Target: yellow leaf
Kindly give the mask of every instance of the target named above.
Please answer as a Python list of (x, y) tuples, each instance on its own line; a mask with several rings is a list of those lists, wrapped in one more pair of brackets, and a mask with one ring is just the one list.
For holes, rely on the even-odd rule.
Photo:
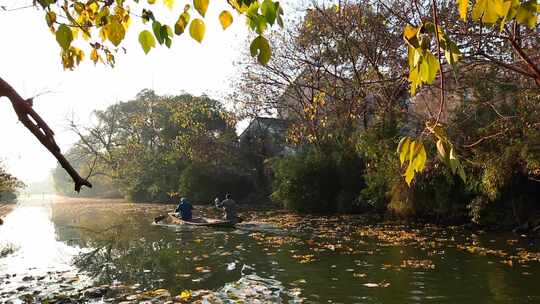
[(95, 65), (99, 59), (99, 56), (97, 51), (94, 47), (94, 49), (92, 49), (90, 57), (92, 61), (93, 61)]
[(417, 152), (417, 149), (419, 149), (419, 145), (417, 141), (414, 140), (410, 142), (409, 149), (409, 154), (408, 152), (409, 160), (409, 166), (412, 162)]
[(193, 3), (196, 10), (204, 17), (209, 5), (209, 0), (193, 0)]
[(505, 17), (508, 13), (510, 9), (511, 5), (511, 1), (497, 0), (494, 1), (495, 7), (495, 11), (499, 17)]
[(401, 139), (397, 149), (397, 153), (399, 154), (400, 162), (403, 166), (403, 164), (409, 152), (409, 146), (411, 141), (409, 137), (405, 137)]
[(160, 295), (160, 294), (168, 292), (168, 290), (166, 289), (157, 289), (151, 292), (154, 295)]
[(410, 165), (409, 165), (404, 175), (406, 183), (410, 186), (411, 182), (414, 177), (414, 170), (412, 166)]
[(101, 27), (103, 28), (100, 28), (99, 35), (101, 39), (102, 42), (105, 42), (107, 39), (107, 32), (105, 27)]
[(151, 4), (151, 5), (156, 3), (156, 0), (148, 0), (148, 3)]
[(424, 170), (427, 157), (427, 155), (423, 144), (419, 142), (418, 144), (417, 142), (417, 150), (413, 160), (410, 166), (412, 165), (415, 172), (420, 172)]
[(94, 2), (91, 2), (86, 5), (86, 9), (92, 14), (96, 14), (98, 12), (99, 6), (97, 3), (97, 1), (92, 1)]
[(447, 154), (443, 143), (442, 140), (439, 139), (436, 144), (437, 148), (438, 151), (440, 156), (444, 159), (447, 157)]
[(118, 46), (124, 38), (125, 36), (125, 29), (122, 24), (120, 24), (116, 18), (111, 18), (111, 20), (109, 24), (107, 24), (106, 29), (107, 33), (107, 37), (112, 44), (116, 46)]
[(233, 22), (233, 18), (230, 12), (229, 12), (225, 10), (220, 13), (219, 18), (221, 24), (224, 30), (229, 27), (232, 23)]
[(51, 11), (46, 14), (46, 22), (49, 27), (51, 27), (56, 21), (56, 13), (52, 11)]
[(420, 74), (422, 81), (428, 83), (432, 83), (435, 79), (440, 67), (438, 59), (434, 55), (429, 52), (426, 52), (426, 54), (420, 66)]
[(78, 39), (78, 35), (80, 30), (79, 29), (79, 28), (74, 27), (72, 28), (71, 28), (73, 39), (74, 40)]
[(409, 161), (405, 174), (404, 173), (405, 180), (409, 186), (415, 176), (416, 172), (420, 172), (424, 170), (427, 156), (423, 143), (419, 141), (412, 140), (409, 145), (408, 161)]
[(467, 13), (469, 5), (469, 0), (458, 0), (458, 5), (460, 16), (460, 18), (464, 21), (468, 20), (467, 19)]
[(527, 25), (528, 27), (532, 29), (536, 26), (538, 15), (538, 4), (536, 4), (536, 1), (529, 1), (524, 3), (518, 8), (516, 16), (516, 21), (519, 23)]
[(172, 10), (174, 6), (174, 0), (163, 0), (164, 4), (170, 9), (168, 10)]
[(418, 67), (411, 69), (409, 73), (409, 78), (408, 78), (411, 83), (411, 89), (410, 87), (411, 93), (411, 95), (415, 96), (417, 87), (420, 85), (421, 81), (419, 73), (419, 67)]
[(494, 24), (498, 20), (499, 16), (497, 13), (495, 0), (478, 0), (475, 4), (472, 11), (472, 19), (476, 21), (481, 18), (482, 22), (488, 24)]
[(414, 37), (415, 37), (418, 31), (418, 28), (413, 27), (407, 24), (404, 30), (404, 37), (408, 40), (409, 40)]
[(192, 38), (200, 43), (201, 43), (204, 38), (205, 32), (205, 24), (203, 20), (199, 19), (196, 19), (191, 22), (190, 27), (190, 34)]
[(184, 31), (188, 24), (190, 19), (190, 16), (188, 12), (183, 12), (179, 17), (179, 18), (175, 24), (175, 26), (174, 31), (176, 35), (181, 35)]
[(188, 300), (191, 296), (191, 295), (190, 291), (186, 290), (183, 290), (180, 295), (180, 298), (183, 300)]

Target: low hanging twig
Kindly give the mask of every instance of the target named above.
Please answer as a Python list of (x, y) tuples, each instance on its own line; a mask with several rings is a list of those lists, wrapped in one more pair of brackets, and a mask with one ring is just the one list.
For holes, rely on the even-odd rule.
[(440, 80), (440, 105), (435, 124), (436, 126), (440, 121), (445, 104), (444, 79), (444, 70), (442, 65), (440, 48), (439, 25), (438, 15), (437, 10), (436, 0), (432, 0), (432, 7), (433, 17), (435, 28), (435, 33), (437, 45), (437, 56), (440, 68), (441, 79)]

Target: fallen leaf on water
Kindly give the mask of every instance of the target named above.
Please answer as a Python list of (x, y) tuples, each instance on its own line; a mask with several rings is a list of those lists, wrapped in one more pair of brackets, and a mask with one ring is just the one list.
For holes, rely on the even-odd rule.
[(310, 254), (306, 254), (308, 255), (293, 255), (292, 257), (296, 259), (300, 263), (308, 263), (314, 261), (314, 255)]
[(430, 260), (418, 260), (410, 259), (408, 260), (403, 260), (401, 263), (400, 267), (403, 268), (409, 268), (420, 269), (418, 268), (425, 269), (435, 269), (435, 264)]
[(371, 288), (380, 287), (385, 288), (391, 285), (390, 284), (390, 283), (383, 282), (381, 283), (366, 283), (362, 285), (369, 288)]
[(207, 273), (212, 271), (208, 268), (202, 267), (203, 266), (199, 266), (195, 268), (196, 271), (202, 273)]
[(180, 295), (180, 299), (184, 300), (188, 300), (191, 296), (191, 292), (187, 290), (183, 290)]

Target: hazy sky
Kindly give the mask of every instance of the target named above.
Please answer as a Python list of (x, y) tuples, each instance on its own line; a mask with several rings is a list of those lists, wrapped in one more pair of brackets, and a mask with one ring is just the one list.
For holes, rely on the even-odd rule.
[[(141, 27), (140, 22), (133, 22), (123, 44), (128, 50), (127, 55), (117, 55), (115, 69), (100, 65), (96, 66), (88, 59), (74, 71), (63, 71), (59, 57), (60, 48), (45, 23), (43, 11), (32, 8), (9, 12), (0, 12), (0, 27), (2, 31), (0, 54), (0, 76), (15, 88), (25, 98), (47, 91), (52, 91), (34, 99), (34, 107), (56, 133), (56, 141), (64, 152), (77, 138), (66, 130), (66, 118), (73, 114), (82, 122), (88, 121), (92, 110), (105, 108), (114, 102), (132, 99), (142, 88), (152, 88), (159, 94), (175, 94), (183, 91), (197, 95), (204, 93), (215, 98), (225, 97), (230, 88), (230, 80), (236, 72), (233, 63), (247, 46), (245, 41), (248, 34), (244, 19), (233, 14), (236, 22), (224, 32), (218, 22), (218, 15), (225, 6), (227, 1), (211, 1), (206, 17), (207, 29), (203, 43), (199, 44), (186, 35), (174, 38), (171, 50), (161, 46), (152, 50), (145, 56), (137, 40)], [(0, 103), (0, 157), (12, 173), (27, 182), (44, 180), (56, 165), (56, 160), (18, 120), (7, 99), (1, 98)], [(169, 24), (177, 18), (164, 8), (154, 12), (158, 16), (170, 17)], [(15, 7), (31, 1), (12, 1), (1, 1), (8, 7)], [(177, 1), (174, 11), (176, 15), (187, 1)], [(83, 40), (73, 43), (87, 50)]]

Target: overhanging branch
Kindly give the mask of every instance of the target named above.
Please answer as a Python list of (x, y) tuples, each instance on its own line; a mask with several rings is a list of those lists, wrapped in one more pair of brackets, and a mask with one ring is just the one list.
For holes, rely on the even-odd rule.
[(55, 157), (61, 165), (67, 172), (73, 180), (75, 185), (75, 191), (79, 192), (82, 186), (92, 187), (91, 183), (81, 177), (62, 154), (57, 144), (54, 139), (54, 133), (40, 116), (36, 113), (32, 107), (32, 99), (26, 100), (21, 97), (10, 85), (1, 78), (0, 79), (0, 97), (6, 97), (11, 101), (13, 108), (19, 119), (23, 124)]

